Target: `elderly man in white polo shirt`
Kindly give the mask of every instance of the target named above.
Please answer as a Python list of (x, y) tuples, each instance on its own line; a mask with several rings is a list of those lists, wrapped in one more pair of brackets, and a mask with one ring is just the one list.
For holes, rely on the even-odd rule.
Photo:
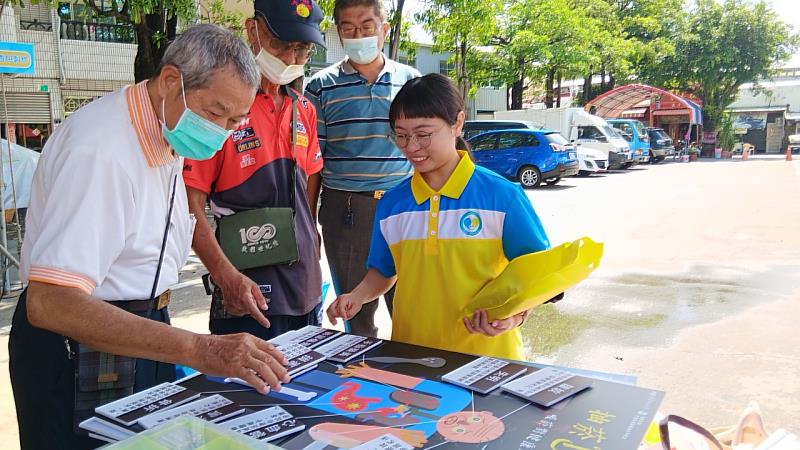
[(167, 288), (178, 281), (178, 272), (188, 255), (195, 219), (189, 215), (182, 173), (182, 157), (209, 159), (247, 115), (261, 77), (251, 52), (238, 37), (215, 25), (201, 25), (187, 30), (169, 46), (157, 77), (107, 95), (76, 112), (60, 126), (44, 148), (34, 180), (20, 275), (29, 282), (14, 314), (10, 340), (10, 368), (22, 448), (94, 448), (102, 443), (77, 434), (73, 426), (96, 405), (175, 378), (174, 363), (190, 366), (211, 375), (242, 377), (264, 392), (288, 380), (284, 356), (270, 344), (247, 334), (221, 336), (199, 335), (169, 326)]

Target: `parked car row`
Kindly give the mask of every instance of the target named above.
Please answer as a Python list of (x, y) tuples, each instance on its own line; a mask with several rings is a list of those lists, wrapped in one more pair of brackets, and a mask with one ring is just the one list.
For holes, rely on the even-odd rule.
[(590, 117), (575, 118), (575, 111), (566, 113), (562, 110), (537, 110), (559, 112), (538, 115), (540, 119), (550, 119), (559, 126), (567, 124), (570, 140), (556, 129), (536, 120), (514, 119), (479, 120), (467, 121), (464, 127), (463, 135), (471, 147), (476, 163), (516, 181), (526, 188), (534, 188), (543, 183), (556, 184), (564, 177), (604, 172), (610, 169), (626, 168), (641, 163), (657, 163), (674, 154), (674, 147), (671, 140), (663, 130), (658, 128), (646, 128), (638, 121), (633, 120), (605, 121), (575, 108), (567, 108), (580, 111)]

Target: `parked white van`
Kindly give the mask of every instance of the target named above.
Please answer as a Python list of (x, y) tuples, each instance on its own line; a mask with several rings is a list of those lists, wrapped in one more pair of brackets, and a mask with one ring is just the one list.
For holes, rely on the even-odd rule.
[(558, 131), (567, 139), (580, 147), (599, 151), (607, 155), (609, 168), (621, 168), (634, 159), (627, 142), (602, 118), (591, 114), (580, 108), (568, 107), (566, 108), (534, 109), (499, 111), (494, 113), (495, 119), (507, 120), (512, 119), (530, 121), (544, 128)]

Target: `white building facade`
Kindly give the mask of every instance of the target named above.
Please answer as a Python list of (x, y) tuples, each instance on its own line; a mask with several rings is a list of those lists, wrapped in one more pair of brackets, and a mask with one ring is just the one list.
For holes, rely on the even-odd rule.
[(5, 88), (6, 106), (0, 96), (0, 122), (8, 125), (2, 129), (4, 138), (9, 128), (19, 144), (39, 150), (49, 134), (67, 116), (88, 102), (134, 81), (133, 65), (136, 54), (135, 34), (130, 26), (88, 21), (80, 18), (72, 5), (56, 10), (42, 4), (28, 5), (23, 8), (5, 8), (0, 23), (0, 41), (34, 43), (35, 73), (28, 75), (0, 74), (0, 80)]

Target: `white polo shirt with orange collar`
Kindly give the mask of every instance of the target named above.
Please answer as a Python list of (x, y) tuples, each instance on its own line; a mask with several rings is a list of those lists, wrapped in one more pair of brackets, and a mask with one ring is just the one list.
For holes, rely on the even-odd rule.
[(182, 172), (182, 158), (176, 157), (163, 137), (146, 89), (146, 81), (106, 95), (82, 108), (65, 120), (45, 145), (34, 177), (21, 262), (20, 275), (23, 281), (35, 281), (76, 288), (105, 301), (149, 299), (154, 281), (166, 223), (174, 177), (178, 176), (168, 239), (156, 294), (160, 294), (178, 281), (178, 272), (188, 257), (194, 226), (194, 218), (189, 214)]

